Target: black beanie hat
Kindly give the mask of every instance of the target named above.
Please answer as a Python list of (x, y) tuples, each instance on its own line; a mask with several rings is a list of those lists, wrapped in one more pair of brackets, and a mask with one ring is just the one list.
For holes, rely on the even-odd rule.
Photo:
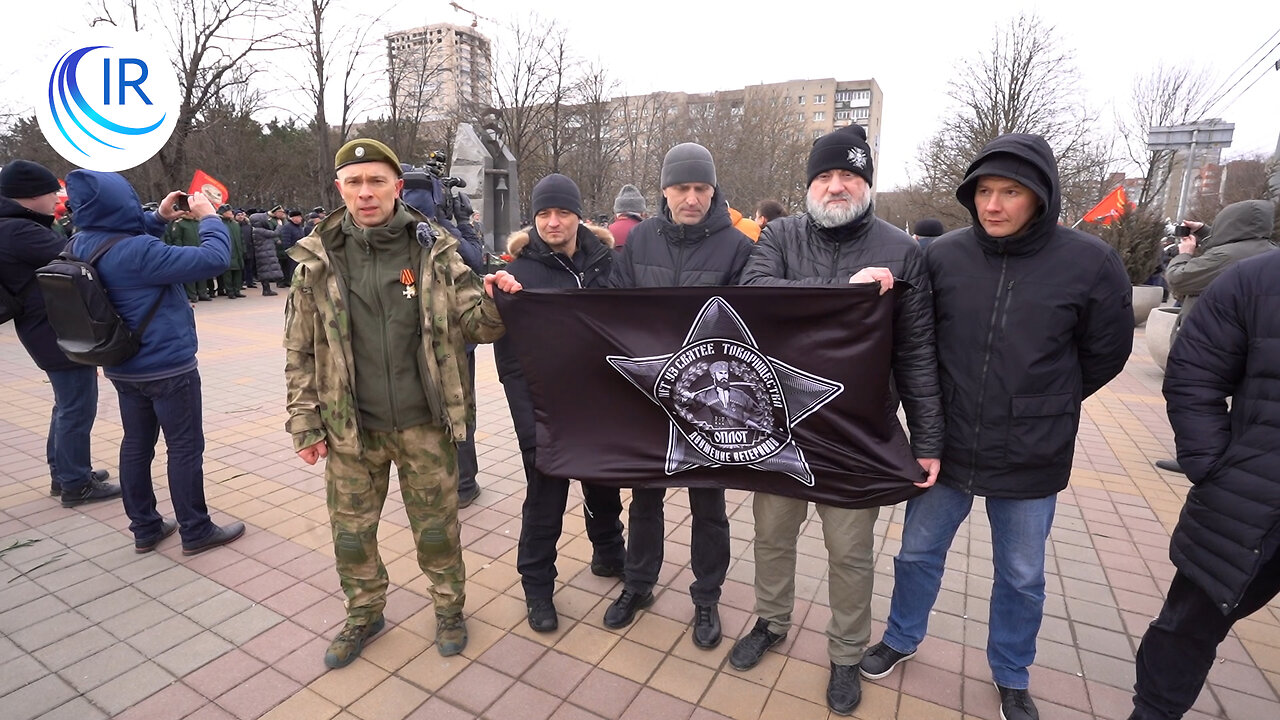
[(299, 210), (295, 209), (292, 209), (288, 212), (288, 216), (293, 217), (303, 217), (303, 213)]
[(924, 218), (916, 222), (914, 234), (921, 237), (937, 237), (945, 233), (945, 228), (941, 221), (934, 218)]
[(541, 210), (554, 208), (565, 210), (573, 213), (580, 218), (583, 216), (581, 208), (581, 196), (578, 186), (569, 178), (561, 174), (550, 174), (539, 181), (533, 188), (531, 201), (532, 207), (532, 214), (536, 216)]
[(14, 199), (31, 198), (58, 192), (61, 187), (56, 176), (45, 167), (35, 162), (24, 160), (14, 160), (4, 166), (0, 173), (0, 195)]
[(866, 132), (860, 125), (852, 124), (838, 129), (815, 140), (808, 158), (807, 171), (807, 184), (811, 184), (814, 178), (821, 173), (829, 170), (840, 169), (848, 170), (862, 177), (868, 186), (872, 185), (874, 170), (871, 152), (866, 139)]

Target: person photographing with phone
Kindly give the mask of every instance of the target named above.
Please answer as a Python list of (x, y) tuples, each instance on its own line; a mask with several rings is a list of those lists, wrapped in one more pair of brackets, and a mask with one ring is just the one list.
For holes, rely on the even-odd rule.
[[(1176, 339), (1180, 328), (1202, 293), (1231, 266), (1240, 261), (1277, 248), (1272, 241), (1275, 207), (1271, 202), (1263, 200), (1249, 200), (1228, 205), (1218, 214), (1212, 226), (1197, 221), (1185, 220), (1175, 227), (1175, 237), (1180, 237), (1178, 246), (1179, 254), (1170, 260), (1165, 270), (1165, 279), (1172, 294), (1182, 303), (1170, 340), (1171, 347)], [(1184, 472), (1176, 460), (1162, 459), (1154, 463), (1158, 468), (1173, 472)]]
[[(142, 329), (138, 352), (123, 363), (102, 368), (117, 390), (123, 431), (119, 465), (123, 502), (138, 553), (151, 552), (167, 537), (179, 530), (184, 555), (193, 555), (229, 543), (244, 534), (244, 524), (236, 521), (220, 527), (211, 520), (204, 494), (201, 380), (196, 361), (197, 342), (195, 321), (182, 284), (202, 280), (226, 272), (230, 261), (230, 239), (225, 226), (204, 194), (169, 193), (154, 212), (145, 212), (131, 184), (117, 173), (77, 170), (66, 175), (69, 203), (75, 210), (80, 230), (70, 244), (77, 257), (91, 257), (102, 244), (114, 243), (94, 264), (116, 311), (131, 329)], [(152, 463), (161, 431), (166, 439), (168, 482), (176, 521), (160, 515), (152, 481)], [(166, 245), (160, 240), (165, 224), (180, 216), (185, 201), (189, 214), (198, 221), (199, 246)]]

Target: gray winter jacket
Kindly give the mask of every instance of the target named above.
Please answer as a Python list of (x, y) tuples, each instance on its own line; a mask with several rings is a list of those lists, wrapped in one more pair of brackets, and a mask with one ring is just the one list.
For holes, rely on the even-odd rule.
[(1201, 253), (1197, 255), (1182, 253), (1172, 259), (1164, 272), (1171, 293), (1183, 300), (1174, 332), (1185, 320), (1201, 293), (1218, 277), (1232, 265), (1242, 260), (1277, 248), (1270, 240), (1274, 227), (1275, 206), (1271, 202), (1263, 200), (1249, 200), (1231, 204), (1219, 212), (1209, 235), (1200, 242)]

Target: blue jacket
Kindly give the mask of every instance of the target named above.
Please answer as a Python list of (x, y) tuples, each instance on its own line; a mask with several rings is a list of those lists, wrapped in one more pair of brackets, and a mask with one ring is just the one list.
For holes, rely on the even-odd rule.
[(181, 283), (201, 281), (227, 271), (230, 263), (230, 236), (217, 214), (200, 220), (200, 247), (167, 246), (159, 238), (166, 224), (154, 213), (142, 211), (138, 196), (128, 182), (116, 173), (76, 170), (67, 175), (68, 201), (75, 210), (80, 231), (73, 242), (73, 252), (85, 260), (106, 240), (121, 235), (129, 235), (95, 263), (100, 277), (117, 312), (134, 329), (140, 325), (157, 297), (163, 297), (152, 321), (143, 334), (139, 353), (122, 365), (103, 369), (108, 378), (135, 382), (152, 381), (180, 375), (196, 368), (197, 339), (194, 316)]

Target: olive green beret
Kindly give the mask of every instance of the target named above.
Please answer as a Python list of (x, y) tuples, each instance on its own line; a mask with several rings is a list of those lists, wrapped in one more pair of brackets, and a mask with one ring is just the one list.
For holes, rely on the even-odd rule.
[(398, 177), (402, 174), (398, 157), (388, 146), (376, 140), (360, 138), (349, 141), (338, 150), (335, 157), (335, 170), (347, 165), (366, 162), (384, 162), (390, 165), (395, 171)]

